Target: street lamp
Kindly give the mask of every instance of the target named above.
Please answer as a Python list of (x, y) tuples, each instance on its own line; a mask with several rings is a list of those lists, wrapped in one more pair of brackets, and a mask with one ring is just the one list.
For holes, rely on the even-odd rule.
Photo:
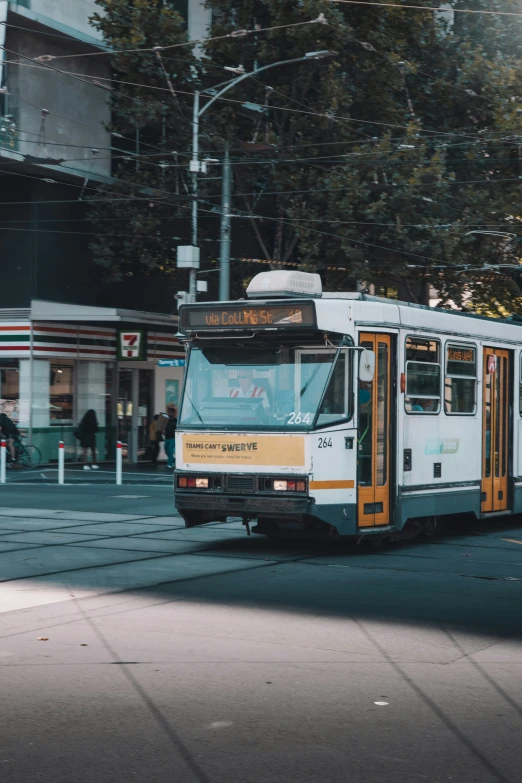
[[(246, 79), (265, 71), (279, 66), (322, 59), (334, 56), (338, 53), (327, 50), (307, 52), (304, 56), (268, 64), (257, 68), (250, 72), (243, 72), (241, 67), (233, 71), (240, 73), (237, 77), (212, 88), (215, 93), (205, 105), (200, 109), (200, 92), (196, 91), (194, 95), (192, 129), (192, 157), (190, 163), (190, 171), (192, 175), (192, 237), (193, 257), (197, 258), (198, 222), (198, 173), (205, 171), (205, 162), (199, 160), (199, 119), (209, 109), (212, 104), (224, 95), (227, 91)], [(229, 299), (229, 278), (230, 274), (229, 261), (230, 225), (229, 221), (230, 181), (230, 165), (228, 149), (225, 154), (224, 167), (224, 185), (223, 202), (229, 204), (225, 210), (226, 214), (223, 219), (222, 234), (223, 239), (220, 262), (220, 300)], [(190, 270), (189, 301), (196, 301), (196, 268), (195, 264)], [(210, 88), (202, 92), (208, 92)]]

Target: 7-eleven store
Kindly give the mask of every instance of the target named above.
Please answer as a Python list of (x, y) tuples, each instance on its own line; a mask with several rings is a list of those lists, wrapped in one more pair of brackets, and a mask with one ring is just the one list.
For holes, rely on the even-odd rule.
[(33, 300), (30, 309), (0, 309), (0, 411), (6, 412), (41, 451), (44, 463), (56, 460), (58, 440), (64, 440), (67, 460), (74, 461), (79, 457), (78, 443), (72, 433), (85, 412), (91, 408), (96, 411), (99, 427), (97, 442), (100, 461), (113, 460), (116, 440), (122, 440), (127, 447), (124, 452), (133, 463), (146, 457), (149, 424), (154, 414), (165, 410), (169, 403), (178, 404), (184, 370), (184, 349), (176, 338), (177, 316), (109, 308), (87, 307)]

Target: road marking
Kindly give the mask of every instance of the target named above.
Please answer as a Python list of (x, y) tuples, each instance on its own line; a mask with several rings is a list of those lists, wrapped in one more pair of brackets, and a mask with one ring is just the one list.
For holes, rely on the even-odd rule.
[(153, 496), (148, 495), (139, 495), (123, 494), (125, 495), (120, 495), (108, 496), (109, 498), (128, 499), (135, 499), (151, 497)]
[(502, 541), (522, 545), (522, 541), (513, 539), (502, 539)]
[[(32, 518), (40, 520), (69, 520), (81, 522), (85, 524), (89, 523), (106, 522), (118, 522), (139, 520), (143, 518), (149, 518), (155, 515), (150, 514), (114, 513), (72, 511), (60, 509), (43, 509), (0, 507), (0, 528), (2, 527), (1, 522), (3, 517), (9, 517), (13, 519), (20, 519), (22, 525), (24, 518), (30, 519)], [(51, 522), (48, 527), (52, 528)]]

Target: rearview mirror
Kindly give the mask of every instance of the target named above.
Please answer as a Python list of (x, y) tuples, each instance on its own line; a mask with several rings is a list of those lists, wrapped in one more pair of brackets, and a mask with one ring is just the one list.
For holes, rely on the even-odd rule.
[(360, 353), (359, 368), (359, 381), (369, 383), (373, 381), (375, 369), (376, 359), (375, 352), (370, 350), (365, 349)]

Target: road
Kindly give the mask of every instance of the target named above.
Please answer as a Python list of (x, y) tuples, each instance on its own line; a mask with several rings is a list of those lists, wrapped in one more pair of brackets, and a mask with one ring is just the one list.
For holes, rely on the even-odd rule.
[(8, 485), (0, 488), (0, 690), (2, 697), (0, 740), (0, 776), (10, 783), (122, 783), (134, 780), (149, 783), (333, 783), (439, 781), (520, 783), (522, 776), (522, 523), (507, 518), (455, 527), (435, 540), (401, 543), (375, 551), (363, 548), (273, 543), (246, 535), (239, 521), (186, 530), (173, 511), (170, 489), (160, 486), (61, 487)]

